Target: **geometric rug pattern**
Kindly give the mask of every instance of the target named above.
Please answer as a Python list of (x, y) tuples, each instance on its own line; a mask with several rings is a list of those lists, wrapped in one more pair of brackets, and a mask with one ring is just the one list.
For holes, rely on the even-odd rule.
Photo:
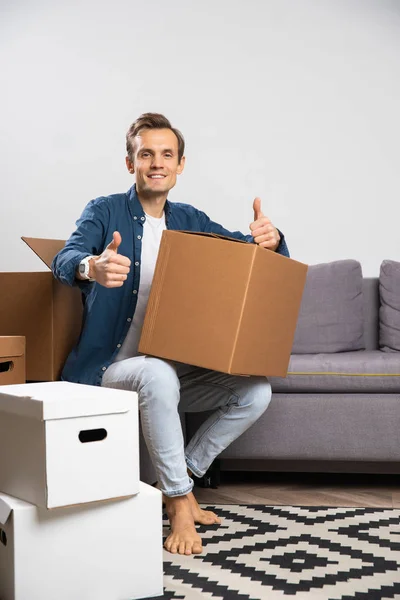
[[(164, 596), (158, 597), (167, 600), (220, 600), (287, 600), (291, 598), (298, 600), (369, 600), (400, 599), (400, 509), (350, 508), (244, 505), (201, 506), (216, 512), (222, 519), (222, 524), (209, 527), (199, 526), (204, 548), (202, 554), (189, 556), (173, 555), (164, 550)], [(168, 536), (168, 522), (164, 520), (164, 536)]]

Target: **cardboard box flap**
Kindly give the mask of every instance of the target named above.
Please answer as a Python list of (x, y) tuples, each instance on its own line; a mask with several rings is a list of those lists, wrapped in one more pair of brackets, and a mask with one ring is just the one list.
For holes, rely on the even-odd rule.
[(7, 521), (12, 510), (13, 510), (10, 504), (4, 499), (0, 495), (0, 524), (5, 525)]
[(0, 358), (7, 357), (16, 357), (24, 355), (25, 351), (25, 336), (0, 336)]
[(33, 505), (29, 503), (4, 493), (0, 493), (0, 524), (5, 525), (10, 516), (11, 512), (17, 509), (26, 509), (31, 510)]
[(215, 238), (229, 241), (242, 243), (246, 244), (249, 242), (235, 238), (218, 234), (204, 232), (200, 232), (184, 230), (177, 230), (176, 233), (181, 233), (202, 236)]
[(127, 412), (131, 410), (137, 410), (137, 394), (133, 392), (72, 383), (62, 381), (58, 382), (32, 383), (27, 384), (0, 386), (0, 412), (6, 412), (37, 419), (44, 421), (50, 420), (114, 414)]
[(34, 238), (26, 237), (22, 236), (21, 238), (35, 253), (46, 265), (51, 270), (51, 264), (55, 256), (65, 245), (65, 240), (44, 239), (40, 238)]

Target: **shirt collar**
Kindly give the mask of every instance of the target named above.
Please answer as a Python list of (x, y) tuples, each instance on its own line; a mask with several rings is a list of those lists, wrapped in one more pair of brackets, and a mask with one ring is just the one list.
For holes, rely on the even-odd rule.
[[(140, 219), (145, 216), (144, 211), (137, 194), (136, 189), (136, 184), (134, 184), (128, 191), (127, 193), (129, 201), (131, 204), (133, 217)], [(167, 200), (165, 204), (164, 209), (166, 220), (169, 216), (171, 211), (171, 203)]]

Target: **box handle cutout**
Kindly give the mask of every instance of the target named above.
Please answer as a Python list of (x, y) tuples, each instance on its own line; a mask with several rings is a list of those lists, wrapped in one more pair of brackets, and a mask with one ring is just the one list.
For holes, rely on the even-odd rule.
[(7, 372), (11, 371), (14, 367), (14, 365), (13, 361), (7, 361), (0, 363), (0, 372)]
[(79, 433), (79, 439), (82, 443), (86, 443), (104, 440), (107, 436), (107, 431), (103, 428), (99, 428), (101, 429), (84, 430)]
[(6, 532), (2, 529), (0, 527), (0, 542), (5, 546), (7, 546), (7, 537)]

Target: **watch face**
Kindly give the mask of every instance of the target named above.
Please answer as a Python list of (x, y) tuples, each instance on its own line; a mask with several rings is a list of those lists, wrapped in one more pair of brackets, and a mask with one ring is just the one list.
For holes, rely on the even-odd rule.
[(80, 263), (79, 266), (79, 272), (80, 274), (84, 274), (85, 272), (85, 264)]

